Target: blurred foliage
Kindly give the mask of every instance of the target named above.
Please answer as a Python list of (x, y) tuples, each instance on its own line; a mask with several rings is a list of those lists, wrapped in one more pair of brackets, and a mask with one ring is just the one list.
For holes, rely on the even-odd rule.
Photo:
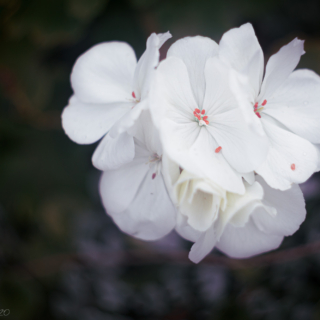
[[(63, 133), (60, 123), (60, 114), (72, 93), (69, 78), (72, 66), (78, 56), (93, 45), (101, 41), (119, 40), (131, 43), (139, 58), (144, 49), (147, 36), (152, 32), (172, 31), (173, 37), (163, 48), (162, 57), (172, 42), (183, 36), (200, 34), (211, 37), (218, 41), (224, 31), (248, 21), (253, 23), (262, 46), (268, 56), (296, 36), (306, 40), (306, 54), (299, 65), (320, 72), (320, 1), (313, 0), (92, 0), (0, 0), (0, 270), (0, 309), (10, 309), (9, 319), (29, 320), (47, 319), (94, 320), (165, 319), (169, 320), (200, 319), (273, 319), (311, 320), (320, 319), (320, 254), (290, 262), (255, 268), (235, 269), (203, 263), (197, 265), (178, 263), (154, 263), (136, 264), (117, 258), (116, 254), (134, 249), (158, 251), (160, 255), (171, 250), (187, 251), (190, 245), (173, 234), (156, 243), (143, 243), (121, 233), (104, 213), (98, 194), (99, 172), (91, 166), (91, 157), (95, 146), (80, 146), (70, 141)], [(320, 177), (316, 175), (304, 186), (308, 211), (307, 220), (295, 235), (285, 240), (280, 250), (320, 240)], [(104, 252), (112, 264), (106, 266), (95, 257), (95, 252)], [(93, 255), (88, 261), (71, 259), (71, 255), (83, 253)]]

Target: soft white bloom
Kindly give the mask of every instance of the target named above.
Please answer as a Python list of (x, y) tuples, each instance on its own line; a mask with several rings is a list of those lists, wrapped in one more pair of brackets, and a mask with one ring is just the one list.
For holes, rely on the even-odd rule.
[[(290, 188), (292, 183), (301, 183), (307, 180), (318, 168), (319, 155), (313, 143), (320, 143), (320, 77), (310, 70), (299, 70), (292, 72), (296, 67), (303, 53), (303, 41), (296, 39), (283, 47), (269, 59), (263, 79), (264, 65), (264, 59), (262, 50), (258, 42), (251, 24), (246, 24), (238, 28), (232, 29), (223, 35), (219, 45), (219, 57), (222, 62), (226, 63), (238, 72), (232, 73), (231, 87), (243, 112), (248, 123), (254, 128), (257, 133), (265, 132), (269, 139), (270, 147), (266, 161), (260, 166), (254, 170), (262, 176), (271, 187), (283, 190)], [(256, 114), (255, 118), (250, 117), (252, 113)]]
[(105, 170), (116, 168), (133, 159), (134, 155), (134, 145), (133, 138), (126, 131), (139, 116), (142, 110), (148, 107), (147, 97), (155, 68), (159, 62), (159, 49), (165, 41), (171, 37), (170, 32), (163, 34), (152, 34), (147, 41), (147, 49), (137, 63), (134, 51), (128, 44), (121, 42), (109, 42), (98, 44), (79, 57), (74, 66), (71, 76), (71, 82), (74, 93), (62, 115), (62, 125), (67, 135), (74, 141), (81, 144), (90, 144), (104, 137), (97, 148), (93, 156), (93, 163), (98, 169)]
[(134, 126), (128, 131), (134, 136), (135, 148), (135, 155), (133, 161), (123, 165), (117, 169), (104, 172), (100, 182), (100, 194), (106, 211), (110, 215), (121, 230), (131, 235), (144, 240), (155, 240), (164, 236), (172, 230), (175, 226), (176, 214), (176, 210), (169, 196), (164, 182), (162, 168), (162, 149), (158, 135), (154, 127), (148, 110), (144, 110)]
[(229, 84), (229, 67), (218, 59), (218, 46), (212, 39), (198, 36), (181, 39), (172, 45), (168, 52), (167, 59), (161, 62), (157, 70), (154, 85), (150, 93), (150, 109), (156, 124), (159, 128), (164, 149), (170, 158), (191, 174), (212, 180), (226, 190), (238, 193), (245, 193), (241, 174), (252, 171), (265, 160), (268, 149), (268, 144), (264, 137), (252, 133), (248, 128), (233, 96)]
[(293, 234), (304, 220), (306, 214), (303, 196), (298, 185), (293, 185), (291, 189), (286, 191), (281, 191), (270, 188), (261, 177), (257, 176), (255, 182), (251, 185), (245, 183), (246, 190), (244, 196), (227, 192), (209, 180), (200, 178), (186, 172), (181, 173), (177, 165), (170, 161), (165, 165), (169, 168), (166, 180), (174, 201), (179, 207), (176, 230), (181, 236), (195, 243), (192, 247), (189, 256), (193, 262), (198, 263), (215, 247), (229, 256), (236, 258), (245, 258), (277, 248), (281, 244), (283, 237)]

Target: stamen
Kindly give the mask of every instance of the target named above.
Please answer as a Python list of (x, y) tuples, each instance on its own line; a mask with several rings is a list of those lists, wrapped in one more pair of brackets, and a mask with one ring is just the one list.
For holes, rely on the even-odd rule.
[(215, 153), (219, 153), (221, 151), (222, 147), (220, 145), (219, 147), (215, 149)]
[(267, 104), (267, 100), (264, 100), (261, 105), (264, 106)]
[(260, 119), (261, 117), (261, 116), (259, 112), (256, 112), (256, 114)]
[(258, 107), (258, 102), (256, 102), (254, 106), (254, 109), (257, 109)]
[(134, 90), (132, 93), (132, 96), (135, 100), (136, 98), (136, 96)]
[(205, 126), (209, 124), (208, 117), (209, 116), (205, 115), (205, 110), (200, 111), (200, 109), (196, 108), (195, 108), (193, 112), (194, 118), (195, 116), (197, 123), (198, 121), (199, 126)]
[(155, 179), (156, 175), (156, 173), (153, 173), (152, 175), (152, 179)]
[(295, 171), (294, 170), (296, 169), (295, 164), (291, 164), (291, 170)]

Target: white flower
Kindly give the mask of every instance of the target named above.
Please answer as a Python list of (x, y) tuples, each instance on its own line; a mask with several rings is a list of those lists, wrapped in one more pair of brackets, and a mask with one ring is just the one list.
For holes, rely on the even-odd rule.
[(150, 107), (155, 123), (159, 128), (164, 149), (170, 158), (191, 174), (212, 180), (226, 190), (242, 194), (245, 190), (240, 173), (250, 172), (264, 161), (267, 153), (268, 145), (264, 137), (252, 133), (248, 128), (229, 88), (229, 68), (217, 58), (218, 45), (208, 38), (199, 37), (185, 38), (172, 45), (168, 52), (167, 59), (160, 63), (157, 69), (154, 85), (150, 93)]
[(286, 191), (281, 191), (270, 188), (261, 177), (257, 177), (255, 182), (251, 185), (245, 183), (246, 191), (244, 195), (239, 195), (232, 193), (225, 193), (209, 180), (196, 178), (186, 172), (185, 177), (180, 177), (173, 186), (176, 190), (177, 199), (180, 204), (177, 222), (176, 231), (183, 237), (195, 243), (192, 247), (189, 256), (193, 262), (198, 263), (215, 247), (231, 257), (238, 258), (245, 258), (277, 248), (281, 244), (283, 237), (293, 234), (304, 220), (306, 214), (303, 196), (298, 186), (294, 184), (291, 189)]
[[(299, 70), (292, 72), (298, 64), (301, 55), (304, 54), (303, 41), (295, 39), (281, 49), (269, 59), (266, 68), (265, 74), (263, 79), (264, 63), (263, 53), (251, 25), (247, 23), (239, 28), (232, 29), (223, 35), (219, 45), (219, 58), (237, 71), (232, 74), (232, 89), (236, 96), (240, 107), (243, 111), (246, 119), (251, 126), (255, 128), (256, 132), (265, 132), (269, 139), (270, 147), (266, 161), (254, 171), (260, 174), (271, 187), (283, 190), (290, 188), (292, 183), (301, 183), (307, 180), (318, 168), (319, 159), (317, 150), (313, 143), (320, 143), (320, 77), (310, 70)], [(252, 113), (256, 114), (255, 118), (250, 117)]]
[(147, 41), (147, 49), (137, 63), (134, 51), (128, 44), (121, 42), (109, 42), (98, 44), (79, 57), (74, 66), (71, 76), (71, 82), (74, 93), (62, 115), (62, 125), (67, 135), (74, 141), (81, 144), (90, 144), (104, 137), (97, 148), (93, 156), (93, 163), (98, 169), (105, 170), (116, 168), (133, 159), (134, 155), (134, 144), (133, 139), (126, 131), (139, 116), (142, 110), (148, 107), (147, 97), (155, 68), (159, 62), (159, 49), (165, 41), (171, 37), (170, 32), (163, 34), (152, 34)]
[(162, 168), (162, 149), (158, 135), (154, 127), (148, 110), (145, 110), (130, 130), (130, 134), (134, 135), (135, 147), (135, 155), (133, 160), (117, 169), (104, 172), (100, 182), (100, 194), (106, 211), (110, 215), (121, 230), (131, 235), (144, 240), (155, 240), (164, 236), (168, 233), (175, 227), (176, 216), (176, 210), (169, 196), (164, 182)]

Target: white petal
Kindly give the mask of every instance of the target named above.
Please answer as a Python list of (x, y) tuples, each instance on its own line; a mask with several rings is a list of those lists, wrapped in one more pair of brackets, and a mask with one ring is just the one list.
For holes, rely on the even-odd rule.
[(277, 214), (273, 217), (261, 208), (258, 209), (253, 213), (252, 218), (259, 229), (265, 233), (282, 236), (287, 236), (291, 235), (298, 230), (301, 224), (305, 219), (306, 215), (305, 202), (301, 191), (298, 185), (292, 185), (291, 189), (284, 191), (280, 191), (269, 187), (259, 175), (255, 178), (262, 185), (264, 192), (263, 204), (273, 207), (277, 210)]
[(242, 181), (241, 175), (231, 168), (221, 152), (217, 153), (214, 151), (219, 146), (212, 136), (205, 127), (199, 127), (198, 123), (182, 124), (178, 124), (172, 121), (168, 120), (163, 122), (163, 127), (162, 136), (163, 146), (168, 154), (168, 156), (181, 166), (182, 168), (199, 177), (210, 179), (223, 188), (231, 192), (240, 193), (240, 194), (244, 192), (244, 187)]
[(119, 169), (107, 171), (103, 173), (100, 183), (100, 192), (103, 203), (106, 209), (107, 213), (112, 214), (120, 213), (128, 209), (128, 208), (137, 194), (139, 188), (149, 171), (149, 166), (145, 165), (148, 161), (149, 152), (148, 152), (139, 146), (136, 146), (136, 156), (133, 161), (119, 168)]
[(316, 148), (308, 141), (286, 130), (281, 128), (276, 124), (272, 123), (272, 120), (266, 115), (262, 114), (262, 122), (266, 133), (269, 139), (270, 145), (269, 153), (266, 160), (256, 171), (257, 173), (261, 175), (270, 186), (277, 189), (284, 190), (289, 189), (292, 183), (301, 183), (307, 180), (317, 169), (318, 157)]
[(320, 102), (320, 77), (312, 71), (308, 70), (297, 70), (292, 73), (278, 90), (274, 94), (272, 98), (268, 102), (266, 106), (265, 113), (271, 115), (282, 123), (293, 132), (313, 143), (320, 143), (320, 110), (319, 106)]
[(193, 95), (190, 83), (187, 69), (184, 63), (179, 58), (170, 57), (160, 63), (156, 73), (156, 78), (149, 99), (149, 105), (152, 117), (156, 126), (159, 126), (164, 119), (170, 119), (176, 122), (185, 123), (193, 121), (194, 117), (193, 112), (198, 106)]
[(229, 72), (233, 69), (231, 69), (224, 63), (220, 61), (216, 56), (212, 58), (208, 59), (205, 68), (204, 73), (206, 84), (206, 88), (204, 100), (203, 104), (203, 108), (206, 112), (209, 117), (209, 122), (217, 115), (232, 110), (237, 109), (235, 97), (232, 95), (229, 84)]
[(244, 227), (235, 227), (229, 224), (226, 228), (224, 232), (216, 246), (219, 250), (223, 252), (229, 256), (235, 258), (246, 258), (272, 250), (278, 248), (283, 240), (282, 236), (266, 234), (259, 230), (255, 225), (251, 218)]
[(198, 106), (202, 106), (205, 92), (206, 85), (204, 75), (204, 70), (207, 59), (211, 57), (216, 56), (218, 52), (218, 44), (209, 38), (200, 36), (196, 36), (194, 37), (187, 37), (179, 40), (174, 43), (168, 50), (167, 57), (174, 57), (179, 58), (183, 61), (187, 68), (191, 84), (192, 89)]
[(220, 59), (228, 64), (237, 71), (248, 77), (249, 81), (247, 90), (251, 92), (250, 94), (253, 99), (258, 96), (262, 79), (264, 62), (263, 53), (251, 24), (247, 23), (238, 28), (231, 29), (223, 35), (219, 44), (219, 55)]
[[(149, 170), (139, 180), (141, 182), (136, 189), (132, 198), (132, 191), (127, 190), (138, 185), (135, 181), (126, 176), (124, 181), (121, 176), (123, 172), (119, 173), (119, 171), (117, 176), (122, 180), (122, 184), (117, 183), (113, 184), (108, 178), (109, 172), (104, 173), (101, 183), (101, 196), (107, 212), (110, 215), (121, 230), (131, 235), (144, 240), (156, 240), (166, 235), (174, 228), (176, 219), (175, 214), (175, 209), (169, 197), (165, 187), (163, 179), (161, 174), (157, 175), (153, 180), (152, 176), (153, 172), (146, 164), (141, 163), (134, 169), (142, 170), (137, 167), (147, 167)], [(121, 194), (121, 198), (117, 197), (117, 201), (126, 201), (128, 205), (124, 211), (117, 210), (113, 211), (110, 205), (110, 195), (116, 196), (117, 193)], [(130, 167), (126, 172), (128, 175), (134, 168)], [(126, 199), (128, 194), (131, 200), (130, 203)], [(118, 203), (117, 209), (122, 204)], [(113, 191), (109, 192), (111, 188)]]
[(100, 170), (104, 171), (118, 168), (124, 164), (132, 161), (134, 157), (135, 153), (135, 149), (133, 137), (125, 132), (114, 138), (107, 134), (102, 140), (99, 144), (94, 153), (92, 158), (92, 162), (95, 167)]
[(260, 104), (264, 99), (269, 100), (275, 92), (284, 82), (291, 73), (296, 67), (300, 60), (301, 55), (305, 54), (303, 47), (305, 42), (296, 38), (288, 44), (284, 46), (275, 54), (271, 56), (267, 64), (265, 76), (262, 84), (261, 91), (259, 95), (259, 102)]
[(116, 137), (120, 134), (126, 132), (130, 131), (131, 129), (135, 124), (138, 120), (140, 116), (142, 111), (148, 109), (148, 99), (145, 99), (145, 100), (141, 102), (134, 105), (133, 106), (127, 113), (116, 122), (115, 123), (110, 130), (110, 135), (115, 138)]
[(159, 63), (159, 57), (160, 55), (159, 50), (163, 43), (172, 37), (170, 33), (169, 32), (162, 34), (158, 34), (152, 33), (147, 40), (147, 46), (146, 50), (143, 54), (139, 60), (134, 74), (134, 78), (133, 83), (135, 95), (138, 100), (146, 98), (148, 94), (151, 82), (153, 77), (153, 73), (158, 65)]
[(70, 100), (68, 106), (64, 108), (62, 115), (62, 124), (63, 128), (70, 139), (80, 144), (89, 144), (95, 142), (107, 133), (117, 120), (121, 118), (124, 114), (130, 110), (133, 104), (128, 102), (121, 103), (99, 104), (87, 104), (80, 102), (74, 95)]
[(177, 205), (177, 201), (176, 196), (174, 193), (174, 186), (180, 175), (180, 169), (178, 164), (170, 159), (166, 153), (163, 153), (162, 158), (162, 172), (167, 189), (170, 196), (174, 204)]
[(193, 262), (195, 263), (199, 263), (205, 256), (209, 254), (214, 247), (216, 243), (216, 237), (213, 228), (210, 228), (210, 229), (201, 235), (191, 248), (189, 255), (189, 259)]
[(179, 235), (185, 239), (190, 240), (188, 241), (196, 242), (199, 238), (201, 236), (202, 232), (199, 231), (194, 229), (189, 225), (187, 221), (187, 217), (178, 212), (177, 216), (177, 220), (175, 229)]
[(318, 157), (318, 162), (316, 172), (320, 171), (320, 145), (314, 145), (317, 151)]
[(227, 206), (225, 210), (220, 212), (219, 219), (216, 223), (214, 227), (216, 235), (218, 241), (225, 229), (228, 224), (238, 227), (243, 227), (247, 223), (250, 216), (258, 206), (262, 206), (261, 201), (263, 197), (263, 190), (261, 186), (258, 182), (255, 182), (251, 185), (246, 184), (246, 191), (244, 195), (240, 195), (228, 193), (227, 198)]
[(147, 150), (154, 154), (158, 154), (160, 157), (163, 153), (162, 148), (158, 131), (154, 125), (149, 110), (143, 110), (139, 117), (136, 121), (134, 126), (132, 126), (128, 132), (137, 140), (146, 147)]
[(103, 103), (126, 102), (132, 98), (132, 83), (134, 72), (136, 65), (136, 59), (134, 51), (128, 44), (120, 42), (109, 42), (99, 44), (93, 47), (79, 57), (74, 66), (71, 76), (71, 83), (75, 94), (82, 102), (93, 103)]
[(267, 137), (261, 137), (252, 133), (246, 126), (239, 109), (235, 109), (228, 112), (221, 114), (215, 116), (213, 121), (211, 121), (207, 129), (217, 142), (222, 148), (220, 152), (234, 169), (242, 173), (249, 172), (255, 169), (264, 162), (267, 156), (269, 148), (269, 143)]
[(243, 172), (242, 176), (248, 184), (252, 185), (254, 183), (255, 179), (255, 175), (253, 171), (252, 172), (244, 173)]
[(241, 111), (243, 115), (245, 121), (249, 129), (253, 131), (253, 133), (263, 137), (265, 134), (261, 122), (257, 116), (253, 112), (256, 98), (251, 94), (250, 87), (250, 78), (239, 73), (232, 69), (229, 74), (230, 78), (230, 88), (234, 96), (237, 101), (237, 105)]

